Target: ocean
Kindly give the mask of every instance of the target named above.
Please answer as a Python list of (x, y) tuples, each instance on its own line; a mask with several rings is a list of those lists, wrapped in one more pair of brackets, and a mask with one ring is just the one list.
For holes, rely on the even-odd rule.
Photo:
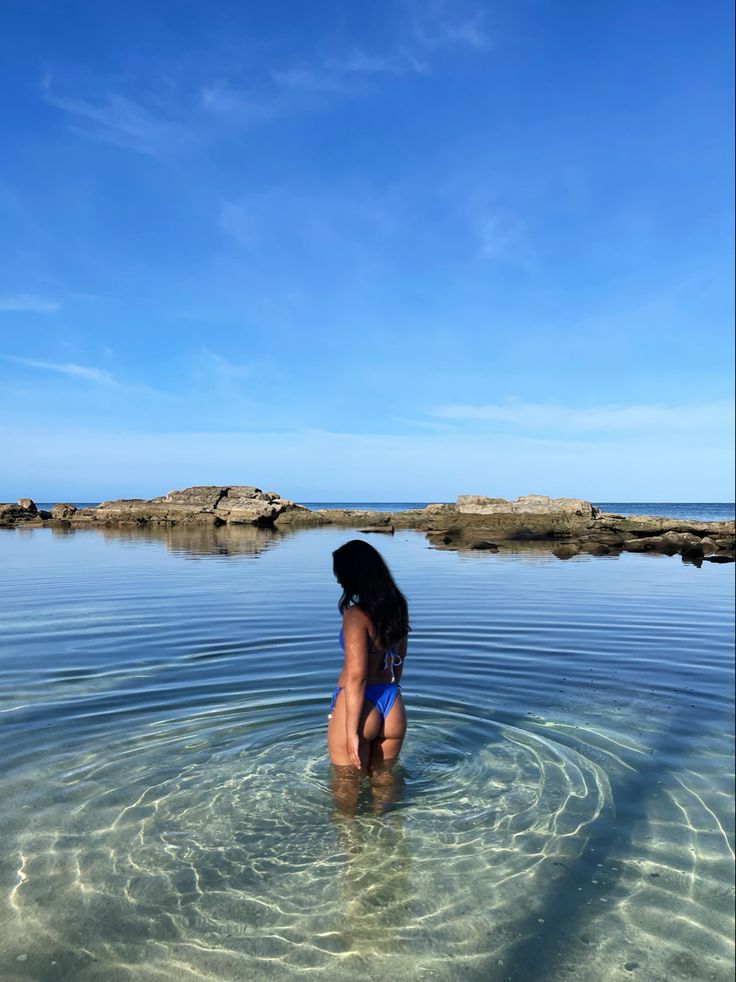
[[(495, 554), (439, 550), (414, 530), (368, 539), (383, 555), (408, 599), (412, 628), (402, 682), (409, 726), (393, 788), (380, 794), (366, 783), (352, 815), (336, 806), (324, 740), (329, 699), (342, 663), (332, 550), (358, 532), (328, 527), (277, 532), (246, 527), (174, 528), (12, 529), (0, 531), (0, 723), (3, 749), (0, 789), (0, 977), (15, 980), (95, 980), (372, 979), (579, 982), (733, 979), (734, 567), (633, 553), (566, 560), (521, 545)], [(730, 506), (680, 505), (684, 517), (722, 517)], [(633, 507), (659, 515), (662, 505)]]

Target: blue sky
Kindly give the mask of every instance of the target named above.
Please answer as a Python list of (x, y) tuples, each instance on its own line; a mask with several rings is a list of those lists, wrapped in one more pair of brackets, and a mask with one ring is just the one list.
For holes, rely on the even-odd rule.
[(155, 495), (192, 484), (254, 484), (298, 500), (453, 500), (460, 492), (512, 497), (529, 492), (612, 501), (733, 500), (732, 12), (730, 2), (637, 2), (388, 0), (384, 3), (98, 2), (8, 0), (0, 10), (4, 150), (0, 159), (0, 499), (78, 500)]

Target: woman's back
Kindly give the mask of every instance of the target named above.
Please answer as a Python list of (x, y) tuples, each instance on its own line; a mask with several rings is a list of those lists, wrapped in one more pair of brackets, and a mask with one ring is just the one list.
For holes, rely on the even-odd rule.
[[(399, 682), (401, 674), (400, 668), (406, 655), (408, 639), (408, 634), (397, 644), (387, 647), (377, 637), (369, 615), (361, 610), (361, 614), (365, 617), (367, 656), (368, 661), (367, 682), (379, 682), (390, 680)], [(343, 630), (341, 626), (339, 634), (339, 643), (344, 653), (345, 650)]]

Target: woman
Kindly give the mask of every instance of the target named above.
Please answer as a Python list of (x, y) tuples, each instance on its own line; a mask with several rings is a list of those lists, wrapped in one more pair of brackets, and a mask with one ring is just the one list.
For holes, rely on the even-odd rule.
[(328, 750), (331, 761), (338, 768), (370, 768), (396, 760), (401, 748), (406, 729), (406, 717), (399, 684), (407, 649), (409, 627), (407, 603), (379, 552), (364, 540), (349, 541), (333, 552), (333, 571), (343, 591), (338, 606), (343, 618), (340, 640), (344, 651), (344, 664), (332, 696), (327, 733)]

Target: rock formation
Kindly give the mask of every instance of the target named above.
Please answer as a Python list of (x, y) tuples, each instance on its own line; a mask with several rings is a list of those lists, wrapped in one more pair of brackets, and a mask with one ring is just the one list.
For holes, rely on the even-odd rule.
[(241, 524), (272, 527), (275, 519), (286, 511), (310, 513), (308, 509), (280, 496), (275, 492), (265, 491), (253, 486), (196, 486), (150, 499), (117, 499), (104, 501), (92, 508), (77, 508), (72, 504), (61, 503), (54, 505), (51, 513), (39, 513), (31, 499), (20, 499), (17, 505), (0, 505), (0, 527), (21, 523), (43, 524), (36, 519), (68, 522), (72, 526), (95, 524), (130, 524), (185, 523), (218, 525), (223, 524)]
[(498, 498), (491, 498), (475, 495), (461, 495), (456, 499), (455, 510), (461, 514), (490, 514), (497, 515), (510, 514), (537, 515), (562, 514), (582, 518), (592, 518), (598, 511), (586, 500), (569, 498), (551, 498), (538, 494), (522, 495), (514, 501)]
[(309, 509), (272, 491), (264, 491), (254, 486), (195, 486), (150, 499), (122, 499), (105, 501), (93, 508), (80, 508), (60, 502), (49, 512), (39, 511), (32, 500), (24, 497), (15, 504), (0, 504), (0, 527), (31, 525), (57, 527), (147, 525), (244, 525), (280, 530), (328, 525), (354, 528), (364, 533), (391, 533), (398, 529), (423, 530), (434, 547), (495, 552), (523, 541), (545, 543), (559, 559), (568, 559), (579, 554), (608, 555), (624, 551), (676, 555), (691, 563), (734, 561), (734, 521), (703, 522), (644, 515), (630, 516), (602, 512), (585, 499), (553, 498), (537, 494), (524, 495), (513, 501), (476, 495), (460, 495), (455, 504), (435, 503), (422, 508), (391, 513), (353, 509)]

